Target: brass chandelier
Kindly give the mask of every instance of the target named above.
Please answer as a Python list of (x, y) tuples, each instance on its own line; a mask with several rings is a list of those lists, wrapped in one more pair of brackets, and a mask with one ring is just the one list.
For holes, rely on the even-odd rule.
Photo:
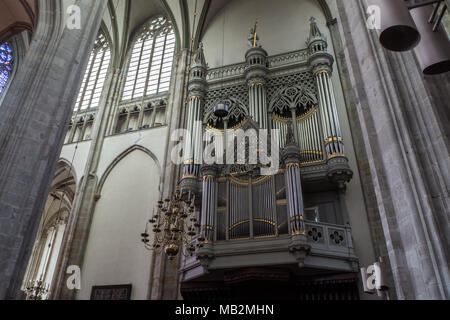
[[(153, 216), (146, 224), (145, 232), (141, 234), (142, 240), (146, 249), (151, 250), (164, 250), (171, 261), (178, 255), (181, 250), (185, 256), (192, 255), (196, 248), (202, 246), (200, 239), (195, 239), (199, 232), (200, 224), (199, 217), (199, 213), (196, 209), (195, 204), (195, 195), (191, 196), (191, 193), (185, 195), (185, 199), (178, 189), (170, 198), (158, 201), (157, 212)], [(153, 225), (151, 229), (155, 235), (153, 243), (150, 243), (149, 224)], [(184, 245), (187, 250), (182, 250)], [(195, 240), (197, 240), (197, 244), (194, 245)]]
[(33, 281), (30, 280), (27, 285), (25, 289), (27, 300), (43, 300), (44, 296), (49, 292), (49, 284), (45, 283), (41, 280), (37, 280)]

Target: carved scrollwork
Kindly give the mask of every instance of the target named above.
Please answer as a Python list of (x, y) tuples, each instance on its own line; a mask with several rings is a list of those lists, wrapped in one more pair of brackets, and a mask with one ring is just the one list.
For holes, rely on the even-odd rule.
[(293, 85), (284, 87), (274, 94), (269, 104), (269, 111), (274, 112), (280, 115), (289, 115), (291, 109), (295, 109), (298, 116), (307, 112), (312, 106), (317, 105), (317, 99), (315, 93), (305, 86), (297, 85)]

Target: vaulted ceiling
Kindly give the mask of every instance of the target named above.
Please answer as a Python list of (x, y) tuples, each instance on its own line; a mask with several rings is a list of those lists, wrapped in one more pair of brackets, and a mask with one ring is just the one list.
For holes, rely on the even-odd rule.
[[(188, 46), (190, 37), (194, 37), (198, 41), (201, 39), (206, 29), (217, 14), (226, 6), (233, 1), (238, 1), (236, 0), (160, 0), (166, 3), (166, 7), (171, 11), (172, 18), (177, 24), (180, 34), (180, 40), (182, 41), (184, 48)], [(326, 0), (316, 0), (321, 7), (327, 20), (331, 20), (332, 18), (331, 13)], [(195, 18), (195, 26), (193, 31), (192, 29), (194, 23), (194, 12), (198, 12)], [(238, 0), (242, 2), (246, 0)]]
[(0, 0), (0, 41), (5, 41), (26, 30), (32, 32), (36, 26), (38, 11), (38, 0)]
[[(184, 47), (189, 47), (191, 38), (194, 38), (198, 43), (210, 23), (214, 18), (223, 8), (234, 0), (126, 0), (108, 0), (108, 9), (104, 19), (104, 24), (107, 29), (114, 43), (120, 44), (118, 50), (126, 50), (130, 40), (139, 27), (151, 18), (158, 15), (166, 15), (174, 24), (177, 36), (177, 41), (179, 48)], [(331, 19), (331, 15), (326, 0), (316, 0), (320, 5), (327, 19)]]

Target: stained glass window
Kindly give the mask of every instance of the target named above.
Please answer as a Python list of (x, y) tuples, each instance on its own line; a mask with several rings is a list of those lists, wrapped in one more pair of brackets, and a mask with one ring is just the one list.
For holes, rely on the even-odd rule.
[(126, 79), (125, 86), (123, 91), (122, 100), (128, 100), (150, 95), (166, 92), (169, 90), (172, 66), (175, 49), (175, 35), (172, 26), (168, 20), (162, 16), (153, 20), (145, 26), (135, 41), (132, 51)]
[(13, 66), (13, 52), (11, 46), (6, 42), (1, 44), (0, 49), (0, 94), (1, 94), (6, 86), (8, 80), (11, 74)]
[(100, 33), (95, 43), (94, 48), (90, 55), (87, 68), (84, 76), (75, 107), (75, 110), (84, 110), (98, 107), (106, 78), (111, 58), (110, 46), (105, 35)]

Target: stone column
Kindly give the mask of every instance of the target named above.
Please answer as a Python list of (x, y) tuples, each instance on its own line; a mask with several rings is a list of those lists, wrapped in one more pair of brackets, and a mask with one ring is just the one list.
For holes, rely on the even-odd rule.
[(70, 119), (81, 80), (79, 75), (83, 73), (107, 4), (103, 1), (79, 0), (74, 3), (80, 7), (81, 15), (81, 29), (70, 30), (64, 26), (64, 13), (60, 1), (40, 0), (39, 22), (27, 55), (20, 67), (2, 103), (2, 115), (0, 123), (0, 262), (0, 299), (22, 299), (23, 295), (20, 289), (51, 182)]
[(245, 75), (249, 91), (249, 113), (253, 120), (259, 124), (260, 128), (264, 129), (268, 129), (267, 99), (266, 88), (266, 80), (268, 72), (267, 63), (267, 53), (262, 47), (252, 47), (247, 51), (245, 56), (247, 64), (245, 71)]
[(345, 47), (341, 54), (345, 60), (350, 84), (345, 93), (350, 92), (354, 95), (354, 104), (348, 107), (355, 112), (362, 133), (361, 138), (367, 158), (367, 162), (359, 161), (362, 168), (367, 167), (373, 184), (375, 207), (381, 222), (379, 230), (384, 232), (397, 298), (402, 299), (448, 299), (450, 295), (449, 253), (448, 249), (449, 237), (448, 209), (450, 201), (448, 195), (450, 183), (449, 162), (448, 126), (442, 125), (448, 118), (443, 110), (448, 107), (450, 79), (448, 74), (434, 77), (424, 77), (413, 51), (392, 54), (382, 47), (376, 30), (368, 30), (365, 25), (365, 0), (352, 1), (336, 1), (336, 17), (339, 22), (337, 27)]
[(342, 133), (337, 111), (336, 102), (331, 77), (334, 58), (327, 51), (328, 44), (325, 36), (320, 31), (314, 18), (311, 18), (311, 25), (310, 36), (308, 40), (309, 56), (309, 64), (313, 72), (319, 99), (320, 111), (322, 119), (322, 127), (325, 140), (325, 148), (329, 159), (338, 156), (345, 157), (344, 145), (342, 139)]
[[(180, 128), (182, 109), (185, 104), (187, 86), (188, 70), (188, 62), (191, 52), (187, 49), (182, 49), (176, 55), (174, 59), (174, 79), (171, 85), (169, 101), (168, 100), (166, 115), (166, 121), (169, 125), (169, 129), (166, 138), (166, 146), (164, 162), (164, 170), (161, 185), (163, 191), (161, 197), (169, 197), (175, 190), (182, 173), (179, 166), (174, 165), (171, 158), (171, 153), (178, 143), (170, 140), (172, 133)], [(179, 261), (176, 263), (167, 263), (167, 256), (163, 253), (154, 253), (150, 274), (148, 298), (153, 300), (170, 299), (176, 299), (179, 292)]]
[(100, 101), (97, 115), (92, 127), (92, 140), (89, 152), (83, 180), (79, 188), (78, 195), (75, 200), (65, 235), (63, 239), (59, 257), (55, 271), (55, 285), (50, 297), (52, 299), (75, 299), (76, 290), (68, 290), (65, 284), (68, 276), (65, 272), (66, 268), (71, 265), (78, 265), (82, 268), (85, 250), (87, 245), (92, 217), (95, 209), (95, 202), (99, 199), (99, 195), (96, 194), (98, 181), (97, 170), (108, 125), (109, 116), (119, 81), (122, 70), (111, 67), (110, 72), (105, 82), (104, 87)]

